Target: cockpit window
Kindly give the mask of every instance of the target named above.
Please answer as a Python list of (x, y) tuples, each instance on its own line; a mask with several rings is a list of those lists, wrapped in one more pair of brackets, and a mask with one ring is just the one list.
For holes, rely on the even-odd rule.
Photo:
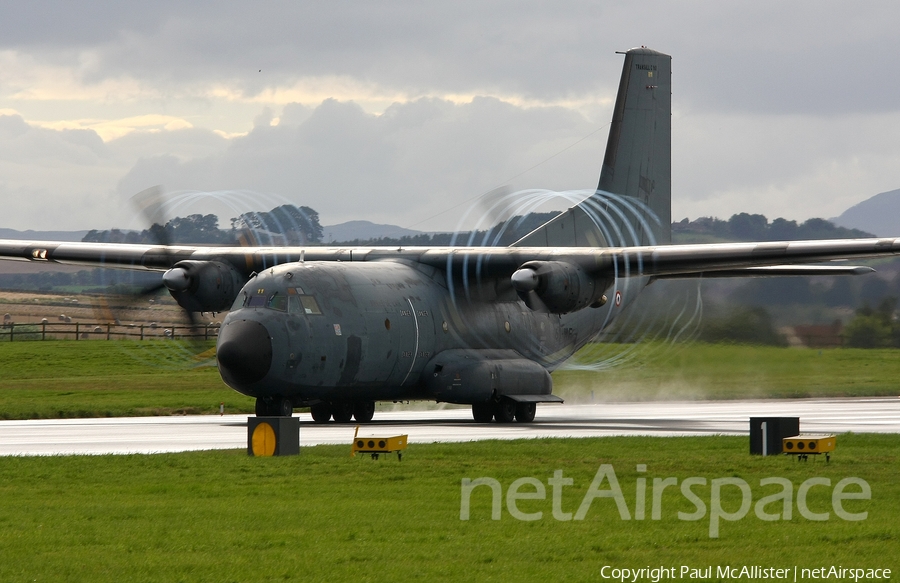
[(301, 304), (306, 314), (311, 314), (318, 315), (322, 314), (322, 313), (314, 297), (306, 295), (299, 296)]
[(314, 297), (307, 295), (295, 295), (297, 294), (289, 296), (289, 312), (293, 314), (321, 315), (322, 313)]
[(242, 291), (235, 300), (232, 310), (243, 308), (266, 308), (283, 312), (288, 312), (292, 314), (321, 315), (322, 312), (315, 297), (305, 294), (303, 288), (293, 287), (278, 291), (266, 296), (262, 287), (252, 295)]
[(267, 307), (274, 310), (285, 312), (288, 308), (288, 296), (280, 295), (277, 292), (271, 296), (268, 302)]

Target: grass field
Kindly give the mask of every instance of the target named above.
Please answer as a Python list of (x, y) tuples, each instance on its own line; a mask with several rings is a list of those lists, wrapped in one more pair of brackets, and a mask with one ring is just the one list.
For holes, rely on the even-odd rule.
[[(523, 441), (412, 445), (401, 463), (394, 458), (350, 458), (348, 446), (313, 446), (290, 458), (249, 458), (243, 450), (152, 455), (0, 458), (0, 581), (165, 582), (342, 581), (599, 581), (604, 568), (681, 567), (712, 570), (713, 581), (718, 566), (891, 568), (894, 580), (900, 570), (900, 483), (897, 479), (900, 435), (841, 435), (832, 461), (749, 456), (747, 437), (543, 439)], [(161, 342), (14, 342), (0, 345), (0, 416), (8, 418), (167, 414), (216, 412), (221, 401), (229, 412), (252, 411), (253, 401), (225, 387), (209, 360), (190, 356), (213, 347)], [(604, 371), (567, 370), (554, 373), (555, 391), (570, 399), (732, 398), (756, 396), (828, 396), (897, 394), (900, 351), (802, 350), (692, 344), (591, 347), (579, 354), (577, 363), (604, 363), (620, 358), (624, 365)], [(563, 487), (559, 512), (576, 513), (602, 463), (614, 468), (629, 519), (624, 521), (613, 498), (593, 500), (582, 520), (558, 520), (554, 514), (552, 477), (557, 470), (573, 482)], [(718, 538), (711, 538), (712, 480), (740, 477), (751, 490), (752, 503), (743, 519), (718, 521)], [(791, 481), (790, 519), (761, 520), (755, 511), (758, 501), (781, 490), (759, 481), (773, 476)], [(844, 511), (867, 514), (865, 520), (847, 521), (836, 515), (831, 491), (843, 478), (861, 478), (871, 487), (871, 500), (844, 500)], [(536, 521), (517, 520), (506, 499), (512, 483), (521, 478), (534, 478), (546, 488), (544, 498), (519, 500), (512, 510), (542, 514)], [(490, 487), (472, 490), (468, 521), (460, 519), (465, 479), (494, 478), (502, 489), (499, 520), (494, 520)], [(707, 480), (691, 488), (706, 510), (700, 520), (682, 520), (678, 515), (697, 509), (679, 487), (690, 476)], [(800, 514), (799, 486), (813, 477), (830, 481), (810, 488), (806, 509), (829, 516), (820, 522)], [(722, 486), (721, 508), (727, 513), (737, 511), (742, 501), (738, 486)], [(659, 495), (659, 520), (653, 518), (654, 482), (656, 478), (676, 480)], [(638, 520), (636, 483), (646, 478), (645, 517)], [(784, 510), (780, 501), (762, 508), (770, 515)], [(536, 493), (533, 481), (518, 494)]]
[(560, 370), (554, 373), (554, 393), (573, 400), (591, 399), (591, 392), (596, 401), (615, 400), (780, 398), (878, 396), (900, 396), (900, 349), (802, 349), (762, 346), (694, 343), (676, 344), (647, 343), (634, 345), (592, 344), (581, 350), (571, 362), (577, 366), (618, 361), (622, 364), (599, 372), (591, 370)]
[(195, 354), (213, 350), (213, 342), (196, 344), (162, 341), (48, 341), (0, 343), (0, 419), (154, 415), (218, 413), (220, 403), (225, 403), (226, 412), (253, 412), (254, 400), (234, 392), (222, 382), (209, 353), (198, 359)]
[[(576, 365), (622, 363), (602, 370), (560, 370), (554, 373), (554, 392), (572, 402), (591, 401), (682, 399), (724, 399), (728, 398), (900, 395), (900, 349), (869, 350), (851, 349), (812, 350), (733, 345), (681, 344), (669, 345), (649, 343), (634, 345), (589, 345), (572, 360)], [(0, 419), (158, 415), (194, 413), (218, 413), (220, 403), (225, 403), (226, 412), (253, 412), (254, 400), (232, 391), (221, 380), (211, 358), (212, 343), (194, 345), (162, 340), (158, 341), (60, 341), (0, 343)], [(205, 358), (194, 358), (196, 352), (205, 352)]]
[[(610, 438), (411, 445), (403, 460), (349, 458), (349, 445), (307, 447), (296, 457), (252, 458), (239, 451), (153, 455), (0, 459), (0, 581), (176, 582), (331, 581), (599, 581), (604, 566), (635, 569), (648, 566), (719, 566), (892, 568), (895, 579), (900, 568), (900, 483), (896, 478), (900, 435), (841, 435), (831, 461), (749, 456), (746, 437)], [(740, 521), (721, 521), (718, 538), (710, 538), (709, 514), (696, 521), (679, 520), (678, 513), (696, 510), (675, 485), (662, 491), (659, 521), (651, 518), (653, 478), (676, 478), (679, 484), (689, 476), (708, 479), (692, 491), (711, 509), (711, 480), (738, 476), (751, 486), (753, 504), (781, 488), (760, 485), (761, 478), (782, 477), (794, 484), (791, 520), (762, 521), (752, 510)], [(538, 521), (515, 520), (503, 499), (500, 520), (491, 520), (491, 490), (483, 485), (472, 492), (469, 520), (460, 520), (462, 479), (496, 478), (505, 495), (515, 479), (532, 476), (546, 486), (546, 499), (518, 500), (518, 511), (544, 513)], [(558, 469), (574, 483), (562, 489), (560, 511), (575, 513), (601, 464), (613, 466), (631, 519), (623, 521), (612, 498), (596, 498), (582, 521), (554, 519), (549, 480)], [(872, 500), (844, 500), (844, 511), (867, 514), (866, 520), (846, 521), (834, 514), (831, 488), (848, 476), (868, 482)], [(800, 484), (813, 477), (829, 479), (831, 487), (813, 486), (806, 502), (811, 512), (830, 514), (828, 520), (813, 521), (800, 515), (796, 500)], [(646, 518), (635, 519), (637, 464), (646, 464)], [(742, 503), (739, 489), (723, 486), (721, 507), (734, 513)], [(769, 513), (781, 512), (780, 501), (763, 508)], [(526, 484), (519, 494), (536, 491)]]

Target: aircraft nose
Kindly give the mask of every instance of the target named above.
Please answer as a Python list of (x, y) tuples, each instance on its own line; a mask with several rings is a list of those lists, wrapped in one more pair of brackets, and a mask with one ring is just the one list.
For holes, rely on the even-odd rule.
[(216, 352), (220, 373), (227, 384), (234, 386), (234, 384), (243, 385), (251, 384), (264, 378), (269, 371), (272, 361), (272, 343), (268, 331), (261, 323), (251, 320), (236, 320), (226, 324), (220, 331)]

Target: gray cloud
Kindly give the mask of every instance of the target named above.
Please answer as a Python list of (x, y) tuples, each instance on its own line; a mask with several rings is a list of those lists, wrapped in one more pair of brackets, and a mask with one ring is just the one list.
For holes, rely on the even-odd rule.
[(226, 140), (207, 130), (188, 129), (165, 132), (136, 132), (105, 144), (93, 130), (59, 130), (36, 127), (27, 123), (19, 115), (0, 115), (0, 198), (3, 202), (3, 227), (23, 229), (73, 229), (127, 226), (136, 220), (135, 211), (125, 198), (116, 192), (115, 185), (142, 156), (148, 157), (167, 150), (176, 160), (208, 155), (216, 149), (224, 149)]
[[(122, 4), (118, 3), (21, 3), (9, 7), (0, 26), (0, 45), (52, 60), (81, 61), (80, 72), (87, 83), (126, 74), (159, 86), (162, 91), (180, 91), (205, 83), (226, 81), (250, 95), (309, 76), (340, 75), (415, 94), (435, 92), (476, 92), (484, 94), (518, 94), (529, 98), (557, 100), (573, 96), (610, 94), (620, 59), (612, 53), (641, 43), (673, 54), (681, 106), (728, 111), (833, 113), (896, 110), (899, 84), (884, 56), (900, 53), (900, 37), (893, 28), (900, 15), (900, 5), (886, 1), (865, 3), (749, 1), (730, 3), (644, 1), (625, 4), (575, 0), (557, 2), (425, 3), (409, 1), (379, 2), (246, 2)], [(91, 51), (86, 63), (79, 51)]]
[[(580, 114), (561, 108), (521, 108), (490, 98), (479, 98), (468, 104), (459, 105), (439, 99), (424, 99), (392, 106), (379, 117), (365, 112), (355, 104), (327, 100), (296, 125), (283, 121), (277, 126), (260, 123), (246, 136), (234, 139), (226, 149), (206, 157), (181, 161), (170, 155), (142, 159), (117, 185), (121, 197), (160, 182), (169, 190), (241, 190), (275, 194), (317, 209), (329, 223), (362, 217), (404, 225), (415, 223), (440, 210), (488, 191), (571, 144), (573, 136), (589, 134), (592, 124)], [(571, 156), (527, 174), (530, 185), (557, 188), (594, 188), (600, 163), (600, 139), (594, 139), (591, 150), (575, 149)], [(453, 228), (455, 219), (453, 214), (441, 218), (432, 228)], [(266, 123), (271, 116), (261, 116), (257, 121)], [(570, 174), (573, 164), (582, 168)]]
[(48, 228), (68, 224), (68, 218), (80, 215), (87, 207), (102, 208), (112, 193), (109, 188), (110, 182), (121, 170), (112, 161), (107, 147), (94, 132), (82, 130), (51, 130), (33, 127), (16, 115), (0, 115), (0, 199), (3, 203), (4, 226), (23, 228)]
[[(32, 89), (32, 74), (65, 80), (55, 91), (69, 91), (66, 74), (101, 97), (10, 98), (2, 103), (25, 114), (0, 116), (0, 193), (7, 227), (95, 228), (133, 219), (127, 197), (160, 182), (171, 190), (253, 190), (315, 207), (327, 222), (360, 218), (428, 228), (453, 227), (453, 212), (421, 225), (421, 220), (495, 187), (591, 188), (596, 184), (606, 131), (593, 132), (606, 125), (621, 69), (620, 51), (640, 43), (673, 54), (675, 215), (726, 215), (743, 210), (798, 219), (835, 215), (857, 201), (900, 184), (900, 147), (896, 146), (900, 85), (887, 60), (900, 51), (900, 38), (892, 28), (900, 16), (900, 4), (884, 1), (853, 5), (832, 1), (707, 3), (648, 0), (626, 4), (589, 1), (464, 3), (226, 2), (210, 3), (34, 2), (8, 5), (0, 22), (0, 60), (21, 66), (0, 71), (0, 96)], [(373, 115), (350, 91), (339, 99), (288, 104), (240, 99), (317, 78), (340, 78), (386, 96), (384, 115)], [(145, 113), (187, 120), (196, 127), (141, 129), (105, 142), (92, 130), (47, 129), (60, 120), (128, 117)], [(241, 131), (253, 127), (245, 136), (226, 139), (214, 130)], [(388, 107), (393, 94), (413, 96)], [(227, 98), (214, 96), (212, 89), (231, 92)], [(453, 102), (441, 96), (464, 95)], [(554, 107), (525, 107), (546, 102)]]

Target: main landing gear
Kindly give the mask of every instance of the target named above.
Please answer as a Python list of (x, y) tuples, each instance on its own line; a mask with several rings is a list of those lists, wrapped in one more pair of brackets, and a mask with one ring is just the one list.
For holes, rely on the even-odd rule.
[[(342, 423), (348, 423), (354, 419), (359, 423), (367, 423), (373, 419), (375, 410), (375, 401), (337, 401), (327, 402), (323, 401), (311, 406), (310, 409), (313, 420), (318, 423), (325, 423), (334, 418), (335, 422)], [(255, 411), (257, 416), (279, 416), (290, 417), (293, 413), (293, 402), (287, 398), (256, 398)]]
[(311, 406), (310, 410), (313, 420), (317, 423), (327, 423), (332, 417), (336, 423), (348, 423), (354, 418), (358, 423), (365, 423), (370, 422), (373, 418), (375, 410), (375, 401), (339, 401), (325, 402), (323, 401)]
[(509, 423), (514, 420), (518, 422), (526, 423), (534, 421), (536, 410), (536, 403), (526, 403), (516, 402), (511, 399), (506, 398), (502, 398), (498, 401), (489, 401), (481, 403), (473, 403), (472, 410), (474, 420), (479, 423), (488, 423), (495, 419), (499, 423)]

